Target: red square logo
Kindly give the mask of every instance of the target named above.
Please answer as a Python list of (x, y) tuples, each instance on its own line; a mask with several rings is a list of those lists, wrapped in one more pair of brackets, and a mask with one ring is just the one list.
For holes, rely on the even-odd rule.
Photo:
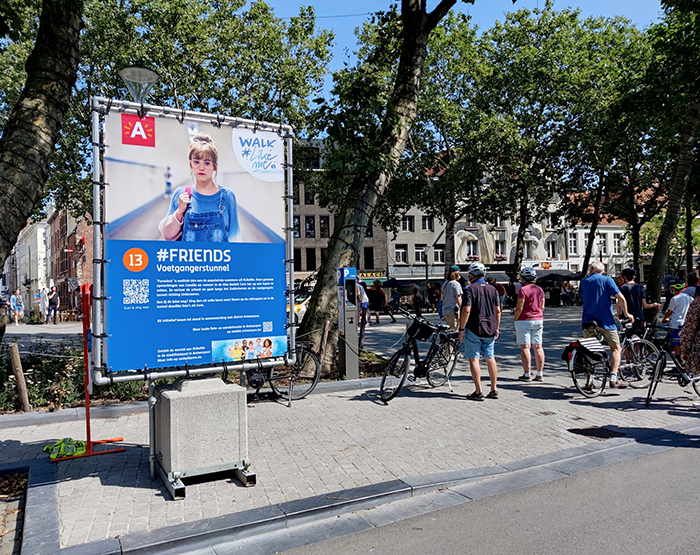
[(122, 114), (122, 144), (140, 146), (155, 147), (155, 117), (141, 117), (138, 115)]

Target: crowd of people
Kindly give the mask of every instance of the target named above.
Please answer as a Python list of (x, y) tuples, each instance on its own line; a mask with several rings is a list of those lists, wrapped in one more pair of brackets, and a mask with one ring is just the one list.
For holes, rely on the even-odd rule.
[[(428, 286), (427, 301), (451, 329), (458, 330), (462, 353), (468, 359), (475, 390), (467, 398), (478, 401), (498, 398), (498, 367), (494, 354), (494, 345), (500, 334), (500, 325), (504, 309), (512, 309), (523, 372), (519, 381), (544, 381), (545, 353), (543, 343), (545, 292), (536, 282), (537, 277), (535, 269), (525, 267), (505, 287), (488, 276), (485, 266), (478, 262), (470, 265), (464, 278), (458, 265), (450, 266), (447, 278), (441, 287)], [(603, 336), (611, 351), (610, 387), (623, 389), (628, 385), (618, 374), (622, 352), (615, 314), (631, 323), (635, 332), (642, 333), (645, 321), (654, 320), (662, 304), (648, 301), (644, 285), (637, 283), (635, 270), (627, 267), (621, 273), (619, 286), (611, 277), (605, 275), (605, 266), (597, 260), (589, 265), (588, 275), (580, 281), (578, 292), (567, 280), (561, 285), (562, 301), (565, 305), (582, 304), (582, 332), (585, 337)], [(696, 271), (688, 276), (687, 283), (674, 278), (668, 282), (668, 297), (662, 313), (662, 322), (670, 323), (671, 343), (687, 365), (688, 373), (700, 374), (700, 290)], [(411, 300), (416, 316), (421, 317), (425, 298), (419, 286), (413, 282), (409, 285)], [(481, 384), (480, 358), (485, 360), (490, 382), (490, 391), (484, 395)], [(390, 307), (385, 294), (379, 299), (379, 307)], [(391, 301), (398, 305), (399, 293), (394, 288)], [(381, 290), (381, 283), (376, 280), (372, 289)], [(379, 312), (374, 310), (375, 318), (379, 322)]]

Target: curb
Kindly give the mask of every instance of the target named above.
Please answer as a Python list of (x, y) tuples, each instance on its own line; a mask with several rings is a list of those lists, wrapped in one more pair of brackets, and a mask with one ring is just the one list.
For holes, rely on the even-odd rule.
[[(0, 416), (0, 429), (83, 420), (85, 419), (85, 407), (76, 407), (50, 412), (13, 413)], [(91, 419), (118, 417), (133, 414), (148, 412), (148, 406), (147, 401), (136, 401), (134, 402), (118, 403), (103, 405), (91, 406)], [(382, 378), (361, 378), (363, 379), (329, 382), (320, 382), (311, 394), (339, 392), (353, 390), (378, 388)], [(269, 392), (271, 389), (263, 389), (262, 392)]]
[[(696, 446), (700, 443), (700, 423), (675, 425), (663, 430), (644, 429), (632, 436), (620, 437), (519, 461), (498, 465), (396, 480), (321, 495), (145, 532), (138, 532), (107, 540), (59, 549), (58, 502), (56, 492), (56, 466), (45, 460), (36, 460), (28, 464), (0, 465), (0, 474), (29, 468), (29, 481), (22, 548), (22, 552), (37, 555), (147, 555), (159, 553), (184, 553), (321, 520), (376, 507), (434, 492), (448, 493), (451, 504), (462, 503), (555, 480), (604, 466), (677, 447)], [(363, 527), (372, 527), (414, 516), (408, 511), (388, 511), (380, 518), (366, 517)], [(424, 514), (427, 509), (418, 507), (417, 514)]]

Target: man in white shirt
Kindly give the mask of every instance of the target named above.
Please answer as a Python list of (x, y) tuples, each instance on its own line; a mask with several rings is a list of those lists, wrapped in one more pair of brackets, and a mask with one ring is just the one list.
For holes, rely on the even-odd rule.
[(459, 330), (459, 321), (462, 302), (462, 288), (459, 283), (460, 271), (459, 266), (453, 265), (449, 267), (450, 272), (449, 279), (443, 283), (441, 290), (442, 310), (445, 321), (453, 330)]
[(680, 336), (681, 328), (685, 320), (686, 314), (693, 299), (689, 296), (681, 293), (684, 287), (684, 283), (675, 283), (670, 286), (672, 296), (669, 303), (668, 308), (662, 321), (665, 322), (670, 322), (670, 333), (671, 331), (670, 343), (674, 348), (674, 353), (680, 356), (681, 352), (680, 347)]

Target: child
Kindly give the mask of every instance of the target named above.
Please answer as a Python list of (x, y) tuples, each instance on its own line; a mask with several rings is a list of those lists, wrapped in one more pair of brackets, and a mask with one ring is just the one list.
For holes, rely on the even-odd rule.
[(263, 358), (268, 358), (272, 356), (272, 342), (270, 339), (266, 338), (263, 343), (263, 346), (260, 357)]
[(669, 303), (668, 308), (662, 321), (665, 322), (670, 322), (670, 343), (674, 348), (674, 352), (677, 356), (681, 354), (680, 347), (680, 334), (681, 328), (685, 320), (686, 314), (693, 299), (689, 296), (681, 293), (684, 288), (684, 283), (675, 283), (670, 286), (672, 296)]
[(194, 178), (194, 186), (178, 187), (173, 194), (168, 213), (158, 226), (164, 240), (224, 242), (238, 242), (242, 241), (238, 218), (236, 199), (233, 192), (218, 185), (214, 180), (218, 165), (218, 152), (211, 137), (205, 134), (198, 134), (193, 138), (189, 148), (189, 165)]
[(243, 356), (243, 351), (240, 346), (239, 342), (235, 342), (233, 347), (230, 352), (230, 356), (233, 361), (238, 361), (242, 360)]

